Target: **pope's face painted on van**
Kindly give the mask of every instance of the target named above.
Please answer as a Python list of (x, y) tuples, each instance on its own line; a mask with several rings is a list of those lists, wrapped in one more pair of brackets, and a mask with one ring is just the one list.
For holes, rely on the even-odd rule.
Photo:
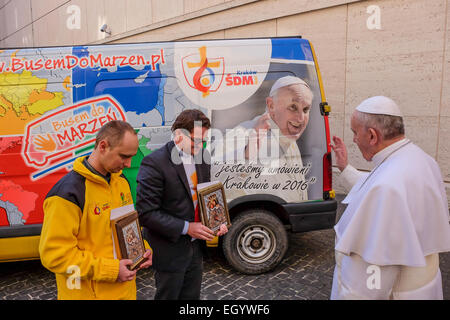
[(297, 140), (305, 130), (309, 120), (309, 115), (312, 102), (312, 92), (301, 85), (292, 85), (278, 89), (273, 97), (268, 97), (266, 100), (267, 105), (270, 116), (279, 128), (282, 134), (295, 140)]

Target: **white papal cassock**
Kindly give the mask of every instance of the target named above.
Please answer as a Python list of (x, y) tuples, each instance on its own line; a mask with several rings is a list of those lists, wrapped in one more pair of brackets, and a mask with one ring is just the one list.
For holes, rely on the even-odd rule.
[(450, 251), (449, 209), (441, 172), (435, 160), (406, 138), (382, 150), (373, 157), (374, 169), (368, 174), (360, 174), (350, 165), (340, 174), (346, 183), (354, 186), (343, 202), (348, 205), (336, 227), (336, 258), (331, 299), (443, 299), (442, 284), (438, 253)]

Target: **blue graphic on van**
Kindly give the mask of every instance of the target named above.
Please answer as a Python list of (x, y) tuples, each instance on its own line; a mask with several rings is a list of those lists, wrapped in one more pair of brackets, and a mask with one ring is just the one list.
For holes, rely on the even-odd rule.
[[(153, 71), (151, 65), (144, 65), (142, 69), (138, 70), (129, 66), (115, 66), (109, 70), (105, 67), (88, 68), (75, 67), (72, 72), (73, 86), (73, 102), (75, 102), (99, 95), (110, 94), (119, 102), (126, 112), (134, 112), (138, 115), (143, 114), (155, 109), (160, 113), (162, 120), (161, 125), (165, 125), (165, 112), (163, 100), (163, 90), (165, 82), (165, 76), (161, 74), (159, 65), (158, 63)], [(88, 47), (73, 47), (73, 55), (79, 58), (84, 57), (89, 57)]]
[[(282, 39), (271, 39), (272, 43), (272, 59), (278, 59), (299, 60), (315, 62), (314, 61), (311, 48), (309, 41), (303, 39), (297, 38), (286, 38)], [(294, 44), (298, 41), (298, 45)]]

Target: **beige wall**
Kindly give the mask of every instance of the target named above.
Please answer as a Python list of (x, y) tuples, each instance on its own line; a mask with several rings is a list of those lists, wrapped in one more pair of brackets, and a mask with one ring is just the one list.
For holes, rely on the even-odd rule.
[[(88, 0), (0, 0), (0, 47), (11, 47), (178, 40), (183, 39), (219, 39), (249, 37), (301, 35), (310, 40), (315, 47), (324, 82), (326, 97), (332, 108), (330, 120), (332, 133), (343, 137), (348, 146), (351, 162), (361, 169), (370, 169), (369, 164), (363, 160), (352, 140), (349, 124), (351, 113), (359, 102), (372, 95), (388, 95), (401, 104), (405, 117), (407, 134), (410, 138), (438, 161), (450, 191), (450, 0), (370, 0), (366, 1), (322, 0)], [(69, 17), (68, 8), (75, 5), (80, 9), (81, 29), (68, 30), (66, 24)], [(369, 30), (367, 23), (374, 16), (366, 10), (374, 4), (380, 9), (381, 29)], [(105, 23), (111, 28), (111, 37), (99, 31), (100, 26)], [(339, 181), (335, 180), (339, 192)]]

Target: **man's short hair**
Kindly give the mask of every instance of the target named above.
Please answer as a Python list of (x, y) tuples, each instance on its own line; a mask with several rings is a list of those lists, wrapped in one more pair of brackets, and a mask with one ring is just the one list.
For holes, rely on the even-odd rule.
[(357, 116), (366, 129), (373, 128), (378, 130), (381, 134), (384, 140), (388, 140), (404, 135), (405, 133), (403, 118), (399, 116), (395, 116), (379, 114), (373, 114), (365, 113), (357, 111)]
[(211, 125), (209, 118), (202, 112), (198, 110), (194, 109), (188, 109), (180, 113), (173, 124), (171, 128), (172, 132), (178, 129), (182, 129), (186, 130), (190, 133), (192, 133), (194, 128), (194, 123), (196, 122), (201, 123), (201, 127), (209, 129)]
[(102, 126), (98, 132), (96, 138), (95, 147), (96, 149), (101, 140), (107, 140), (108, 144), (112, 148), (116, 147), (121, 141), (124, 135), (127, 131), (136, 135), (134, 128), (128, 123), (124, 121), (118, 120), (114, 120), (109, 122)]

